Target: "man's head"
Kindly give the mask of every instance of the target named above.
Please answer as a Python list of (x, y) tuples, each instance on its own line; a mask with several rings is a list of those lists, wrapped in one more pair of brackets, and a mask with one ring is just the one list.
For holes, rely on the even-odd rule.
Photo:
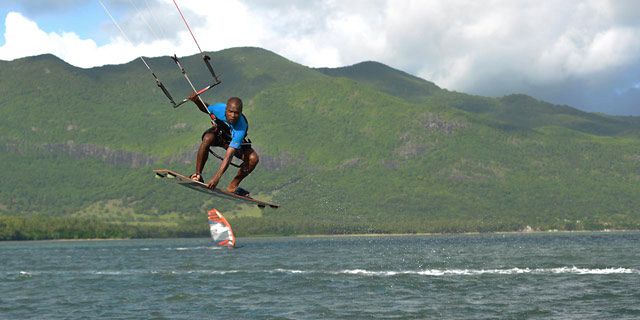
[(243, 104), (241, 99), (237, 97), (232, 97), (230, 98), (229, 98), (226, 104), (226, 109), (225, 113), (227, 121), (232, 124), (235, 124), (238, 120), (242, 114)]

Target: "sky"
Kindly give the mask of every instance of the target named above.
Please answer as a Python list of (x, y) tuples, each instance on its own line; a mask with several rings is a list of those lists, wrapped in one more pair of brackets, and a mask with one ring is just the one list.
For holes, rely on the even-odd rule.
[[(501, 96), (520, 92), (556, 104), (565, 104), (585, 111), (619, 115), (640, 115), (640, 0), (325, 0), (177, 0), (203, 51), (212, 51), (241, 46), (252, 46), (265, 48), (296, 62), (311, 67), (341, 67), (364, 61), (377, 61), (433, 82), (446, 89), (485, 96)], [(0, 8), (0, 61), (47, 53), (51, 53), (71, 64), (82, 68), (130, 62), (139, 56), (190, 55), (198, 53), (198, 49), (180, 18), (172, 0), (101, 0), (125, 33), (126, 39), (111, 20), (98, 0), (1, 0)]]

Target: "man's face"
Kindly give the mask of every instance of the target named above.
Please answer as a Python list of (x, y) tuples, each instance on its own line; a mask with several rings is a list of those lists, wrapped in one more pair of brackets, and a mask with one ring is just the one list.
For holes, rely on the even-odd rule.
[(240, 117), (242, 113), (242, 108), (236, 103), (230, 102), (232, 103), (227, 103), (226, 109), (225, 113), (227, 121), (232, 124), (236, 123)]

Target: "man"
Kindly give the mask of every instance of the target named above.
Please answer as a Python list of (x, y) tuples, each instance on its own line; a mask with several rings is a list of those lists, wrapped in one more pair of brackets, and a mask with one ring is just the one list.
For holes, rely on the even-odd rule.
[(227, 169), (234, 155), (243, 161), (243, 162), (238, 172), (225, 190), (243, 196), (249, 196), (249, 192), (239, 187), (240, 182), (249, 175), (255, 168), (259, 161), (258, 155), (251, 147), (250, 143), (246, 139), (248, 128), (248, 123), (246, 117), (242, 114), (243, 104), (241, 99), (237, 97), (232, 97), (228, 99), (227, 103), (217, 103), (212, 105), (206, 106), (200, 98), (196, 95), (192, 95), (189, 99), (194, 102), (201, 111), (210, 115), (212, 122), (212, 127), (205, 131), (202, 136), (202, 141), (197, 152), (196, 167), (196, 171), (190, 178), (197, 181), (204, 182), (202, 175), (202, 171), (208, 158), (209, 148), (213, 146), (221, 147), (226, 149), (225, 156), (216, 172), (207, 183), (207, 187), (213, 190), (218, 184), (222, 176)]

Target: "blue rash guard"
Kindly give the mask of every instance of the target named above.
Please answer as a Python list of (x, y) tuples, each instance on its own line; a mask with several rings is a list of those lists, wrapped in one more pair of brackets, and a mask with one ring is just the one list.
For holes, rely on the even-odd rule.
[(224, 122), (231, 130), (231, 141), (229, 147), (236, 149), (240, 149), (242, 143), (247, 134), (248, 128), (248, 123), (243, 114), (234, 125), (227, 121), (225, 112), (226, 110), (226, 104), (221, 102), (207, 106), (208, 110), (218, 119)]

